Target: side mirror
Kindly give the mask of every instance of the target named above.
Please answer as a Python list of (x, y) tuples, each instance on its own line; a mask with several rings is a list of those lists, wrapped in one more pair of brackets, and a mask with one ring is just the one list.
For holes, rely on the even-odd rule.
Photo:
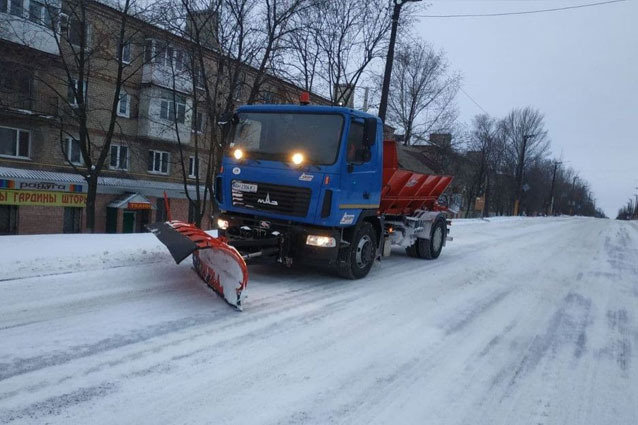
[(230, 124), (235, 124), (238, 120), (238, 119), (237, 115), (232, 112), (228, 112), (221, 114), (218, 119), (217, 123), (219, 126), (224, 127)]
[(366, 118), (364, 123), (364, 127), (363, 142), (364, 146), (369, 147), (373, 146), (375, 144), (377, 131), (377, 118)]

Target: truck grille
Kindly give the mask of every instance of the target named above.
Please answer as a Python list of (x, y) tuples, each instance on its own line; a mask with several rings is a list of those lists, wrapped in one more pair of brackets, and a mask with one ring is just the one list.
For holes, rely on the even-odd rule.
[[(307, 215), (309, 205), (311, 196), (311, 190), (307, 188), (277, 185), (273, 184), (242, 181), (238, 180), (231, 181), (232, 199), (232, 205), (235, 206), (294, 216), (303, 217)], [(255, 185), (257, 191), (253, 190)]]

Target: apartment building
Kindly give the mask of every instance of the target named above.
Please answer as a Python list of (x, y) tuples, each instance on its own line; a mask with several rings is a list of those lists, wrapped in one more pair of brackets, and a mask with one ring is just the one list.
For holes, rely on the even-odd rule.
[[(88, 24), (85, 50), (92, 55), (82, 88), (72, 71), (77, 60), (81, 29), (63, 2), (53, 4), (51, 0), (0, 0), (0, 234), (70, 233), (86, 231), (86, 213), (87, 183), (82, 174), (86, 169), (78, 134), (82, 129), (73, 118), (77, 113), (79, 93), (83, 93), (86, 116), (86, 136), (94, 149), (88, 153), (94, 157), (98, 155), (108, 133), (119, 61), (118, 35), (122, 16), (118, 10), (99, 2), (87, 3)], [(186, 71), (189, 41), (137, 18), (128, 17), (127, 42), (121, 52), (124, 80), (116, 109), (115, 129), (105, 166), (98, 180), (95, 231), (100, 232), (142, 232), (146, 224), (166, 219), (163, 194), (168, 196), (173, 219), (191, 220), (194, 213), (186, 193), (194, 198), (198, 190), (203, 193), (209, 130), (215, 123), (207, 122), (204, 104), (194, 104), (193, 93), (200, 83)], [(288, 103), (298, 99), (301, 89), (283, 80), (269, 77), (260, 98), (263, 103)], [(234, 91), (239, 105), (248, 93), (240, 86)], [(255, 70), (245, 65), (242, 75), (248, 84)], [(207, 53), (212, 63), (217, 51), (210, 45)], [(328, 103), (325, 99), (312, 95), (313, 103)], [(203, 225), (209, 225), (206, 214)]]

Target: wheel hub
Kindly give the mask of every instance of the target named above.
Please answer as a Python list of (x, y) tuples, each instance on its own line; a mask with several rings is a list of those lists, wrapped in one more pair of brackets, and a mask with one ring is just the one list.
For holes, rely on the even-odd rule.
[(372, 261), (373, 257), (373, 251), (372, 240), (368, 235), (364, 235), (359, 241), (356, 248), (356, 252), (355, 259), (357, 266), (361, 269), (365, 268)]
[(434, 251), (437, 252), (441, 249), (443, 241), (443, 232), (440, 226), (437, 226), (434, 231), (434, 233), (432, 239)]

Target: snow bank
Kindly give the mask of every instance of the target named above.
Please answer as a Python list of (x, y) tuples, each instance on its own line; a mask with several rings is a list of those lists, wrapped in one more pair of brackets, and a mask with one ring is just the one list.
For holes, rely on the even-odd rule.
[(454, 226), (465, 225), (474, 225), (484, 223), (503, 223), (512, 222), (529, 221), (542, 220), (551, 221), (555, 221), (559, 219), (569, 219), (569, 216), (561, 217), (536, 217), (514, 216), (493, 216), (495, 217), (481, 218), (457, 219), (452, 219), (453, 224)]
[(82, 270), (97, 270), (146, 263), (173, 261), (166, 249), (152, 233), (142, 234), (68, 234), (5, 236), (0, 237), (0, 280), (75, 272)]

